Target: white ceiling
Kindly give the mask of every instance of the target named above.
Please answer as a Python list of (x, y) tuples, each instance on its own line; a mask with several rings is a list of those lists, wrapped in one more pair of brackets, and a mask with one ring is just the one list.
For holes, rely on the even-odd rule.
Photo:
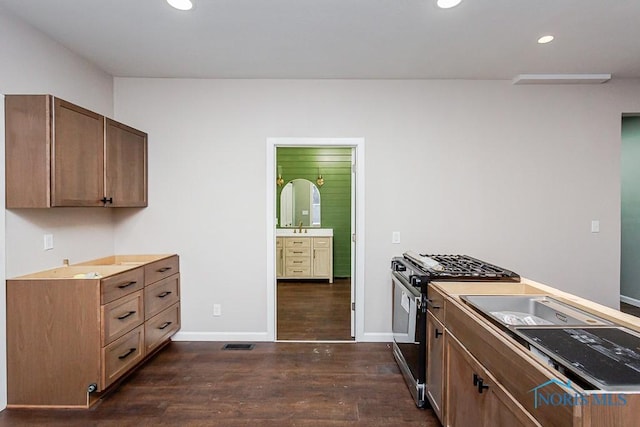
[[(438, 9), (434, 0), (193, 0), (195, 7), (189, 12), (177, 11), (161, 0), (0, 0), (0, 5), (114, 76), (129, 77), (254, 78), (414, 78), (511, 79), (520, 74), (543, 73), (612, 73), (614, 78), (640, 78), (640, 0), (464, 0), (458, 7), (446, 10)], [(555, 35), (556, 40), (547, 45), (537, 45), (537, 37), (548, 33)]]

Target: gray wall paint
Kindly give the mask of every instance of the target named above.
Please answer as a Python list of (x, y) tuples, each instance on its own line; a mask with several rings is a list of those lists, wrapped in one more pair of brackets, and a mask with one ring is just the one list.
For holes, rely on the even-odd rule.
[(621, 165), (622, 187), (621, 228), (621, 280), (620, 291), (622, 295), (633, 299), (640, 300), (640, 117), (625, 117), (622, 121), (622, 146)]
[[(614, 81), (603, 85), (515, 86), (507, 81), (245, 80), (115, 79), (115, 111), (118, 119), (135, 121), (150, 132), (150, 207), (137, 214), (118, 212), (116, 235), (117, 252), (179, 251), (183, 269), (183, 331), (208, 333), (210, 337), (223, 339), (231, 334), (258, 334), (266, 332), (266, 205), (264, 187), (266, 172), (265, 146), (267, 137), (364, 137), (366, 142), (366, 223), (364, 324), (365, 334), (390, 332), (390, 258), (410, 249), (447, 253), (466, 253), (514, 270), (522, 275), (616, 308), (618, 304), (620, 249), (620, 121), (622, 111), (640, 111), (640, 81)], [(590, 233), (591, 219), (601, 220), (601, 233)], [(392, 230), (402, 232), (402, 244), (391, 245)], [(213, 303), (223, 304), (222, 317), (211, 316)], [(252, 200), (251, 208), (237, 209)]]

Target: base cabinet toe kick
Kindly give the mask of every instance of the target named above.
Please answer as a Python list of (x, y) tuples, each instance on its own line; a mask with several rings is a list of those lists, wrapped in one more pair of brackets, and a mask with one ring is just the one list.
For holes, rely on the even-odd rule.
[(178, 254), (163, 255), (117, 255), (36, 273), (7, 280), (7, 407), (12, 408), (88, 408), (113, 389), (130, 373), (170, 342), (170, 338), (180, 329), (180, 272)]

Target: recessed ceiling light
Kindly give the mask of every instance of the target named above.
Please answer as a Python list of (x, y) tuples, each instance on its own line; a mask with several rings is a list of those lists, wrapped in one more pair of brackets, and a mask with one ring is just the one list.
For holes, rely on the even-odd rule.
[(540, 44), (545, 44), (549, 43), (554, 40), (554, 36), (550, 35), (546, 35), (541, 37), (536, 41)]
[(441, 8), (445, 9), (452, 8), (458, 5), (461, 1), (462, 0), (437, 0), (437, 5)]
[(193, 5), (191, 1), (189, 0), (167, 0), (168, 3), (173, 7), (180, 10), (188, 10), (192, 9)]

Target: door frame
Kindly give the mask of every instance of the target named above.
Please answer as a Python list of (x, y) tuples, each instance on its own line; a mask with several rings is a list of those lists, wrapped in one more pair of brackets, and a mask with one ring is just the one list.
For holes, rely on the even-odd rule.
[(355, 341), (364, 340), (364, 276), (365, 220), (364, 210), (365, 202), (364, 174), (365, 138), (342, 138), (274, 137), (267, 138), (266, 149), (266, 217), (267, 273), (266, 284), (267, 306), (267, 335), (271, 341), (276, 341), (276, 313), (277, 301), (275, 265), (276, 223), (275, 201), (276, 191), (275, 186), (277, 165), (276, 164), (276, 147), (342, 147), (355, 149), (351, 160), (355, 163), (355, 179), (351, 186), (355, 189), (355, 202), (352, 209), (355, 227), (352, 227), (352, 235), (355, 235), (355, 251), (352, 251), (352, 270), (356, 273), (352, 280), (352, 287), (355, 291), (354, 301), (355, 305)]

